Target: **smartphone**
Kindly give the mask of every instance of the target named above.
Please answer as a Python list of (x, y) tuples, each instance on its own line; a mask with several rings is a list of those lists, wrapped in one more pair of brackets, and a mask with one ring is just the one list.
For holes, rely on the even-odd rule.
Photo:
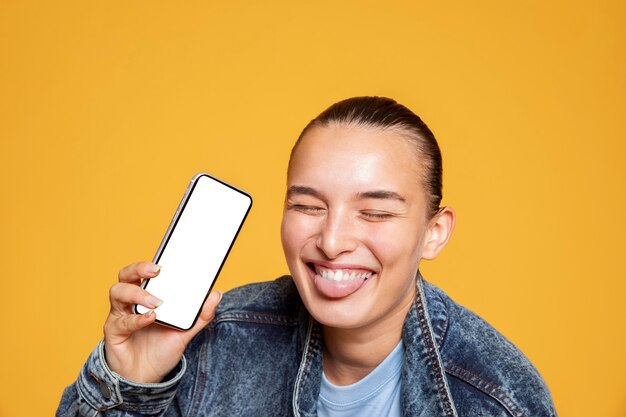
[[(252, 197), (245, 192), (205, 173), (199, 173), (193, 177), (158, 249), (153, 262), (161, 266), (160, 274), (152, 279), (147, 279), (142, 282), (142, 287), (164, 302), (156, 311), (157, 323), (181, 330), (188, 330), (195, 324), (205, 301), (219, 274), (248, 213), (252, 203)], [(137, 314), (144, 314), (149, 309), (135, 304), (134, 309)]]

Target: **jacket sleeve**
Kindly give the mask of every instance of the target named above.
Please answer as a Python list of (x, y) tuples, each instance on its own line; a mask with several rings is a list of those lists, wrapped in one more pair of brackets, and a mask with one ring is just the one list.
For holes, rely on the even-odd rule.
[(104, 358), (104, 343), (100, 342), (88, 358), (75, 382), (65, 389), (56, 413), (56, 417), (93, 416), (123, 416), (127, 417), (136, 416), (179, 416), (177, 408), (173, 403), (179, 382), (186, 370), (186, 361), (184, 357), (163, 383), (143, 384), (129, 381), (110, 370)]

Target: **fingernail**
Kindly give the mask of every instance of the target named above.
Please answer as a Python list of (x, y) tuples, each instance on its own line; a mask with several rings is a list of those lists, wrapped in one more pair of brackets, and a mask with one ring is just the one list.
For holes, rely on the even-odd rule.
[(147, 303), (150, 305), (156, 307), (154, 308), (158, 307), (163, 304), (163, 300), (160, 299), (154, 296), (150, 295), (149, 297), (148, 295)]
[(217, 300), (218, 302), (221, 301), (223, 294), (220, 290), (217, 290), (218, 296), (218, 300)]
[(147, 310), (149, 311), (145, 313), (146, 317), (151, 317), (154, 312), (154, 311), (152, 308), (151, 310)]
[(151, 272), (156, 274), (157, 273), (160, 271), (161, 267), (160, 265), (156, 264), (155, 264)]

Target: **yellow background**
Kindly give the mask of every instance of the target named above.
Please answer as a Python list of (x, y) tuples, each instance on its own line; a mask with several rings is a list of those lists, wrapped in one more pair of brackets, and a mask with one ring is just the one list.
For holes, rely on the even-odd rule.
[(626, 346), (624, 305), (626, 240), (625, 155), (625, 3), (621, 1), (436, 2), (324, 1), (183, 1), (113, 1), (38, 2), (0, 1), (0, 183), (1, 191), (0, 416), (53, 415), (63, 388), (74, 380), (87, 355), (100, 338), (108, 303), (108, 291), (122, 265), (152, 257), (192, 174), (205, 170), (252, 193), (255, 206), (218, 283), (221, 289), (275, 277), (287, 271), (278, 237), (288, 151), (305, 123), (333, 102), (354, 95), (391, 95), (423, 117), (438, 137), (444, 156), (444, 201), (458, 211), (458, 224), (450, 244), (438, 260), (422, 266), (425, 275), (459, 301), (489, 320), (528, 355), (548, 382), (561, 416), (626, 416)]

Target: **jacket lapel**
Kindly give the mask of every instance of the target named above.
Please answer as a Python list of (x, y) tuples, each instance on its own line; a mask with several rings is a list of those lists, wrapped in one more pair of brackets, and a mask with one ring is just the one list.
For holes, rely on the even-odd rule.
[(401, 398), (404, 417), (457, 417), (457, 415), (447, 383), (443, 365), (436, 342), (427, 306), (421, 275), (418, 275), (416, 299), (405, 320), (403, 332), (403, 339), (405, 346), (405, 363), (402, 374)]

